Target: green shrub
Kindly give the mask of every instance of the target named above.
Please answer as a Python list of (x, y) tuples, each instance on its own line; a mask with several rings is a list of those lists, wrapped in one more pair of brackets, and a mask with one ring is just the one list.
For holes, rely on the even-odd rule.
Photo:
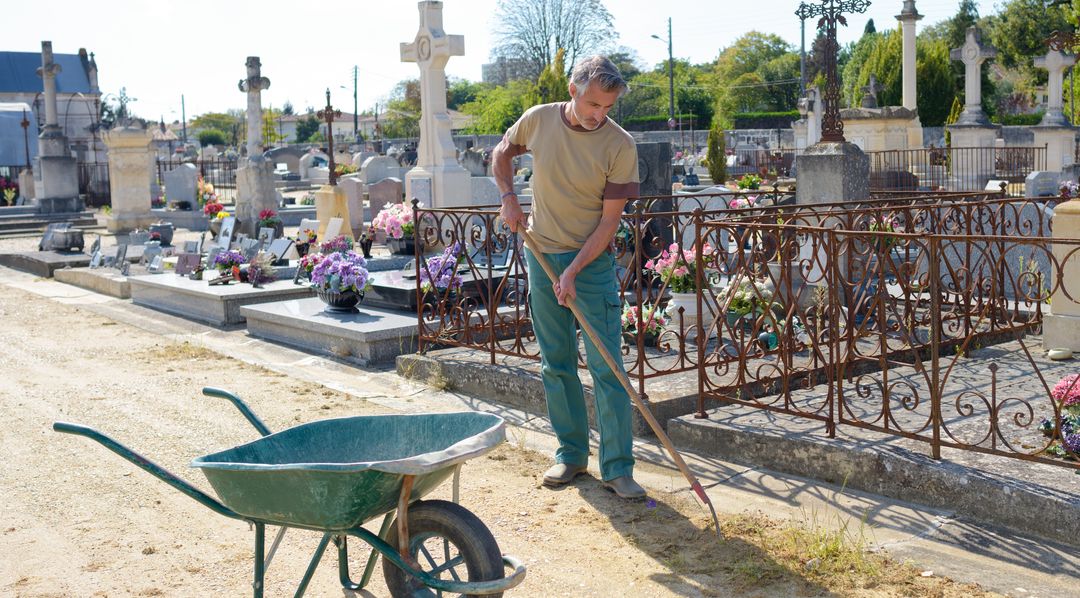
[(723, 185), (727, 178), (726, 167), (726, 145), (724, 132), (717, 124), (709, 129), (707, 141), (706, 164), (709, 174), (715, 185)]

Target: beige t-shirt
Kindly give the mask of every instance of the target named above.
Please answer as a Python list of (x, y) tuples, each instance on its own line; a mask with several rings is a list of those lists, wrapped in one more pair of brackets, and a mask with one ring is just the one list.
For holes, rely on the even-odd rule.
[(528, 231), (538, 246), (531, 249), (544, 253), (561, 253), (579, 250), (600, 222), (604, 199), (621, 200), (639, 196), (638, 161), (635, 140), (610, 118), (593, 131), (570, 124), (564, 115), (565, 102), (532, 106), (504, 135), (514, 155), (531, 151), (533, 156), (533, 172), (530, 182), (533, 198)]

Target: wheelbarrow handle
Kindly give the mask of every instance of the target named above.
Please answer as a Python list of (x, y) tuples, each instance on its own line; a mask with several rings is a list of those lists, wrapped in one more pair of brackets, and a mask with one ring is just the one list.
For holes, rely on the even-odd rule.
[(225, 399), (230, 401), (263, 437), (272, 433), (268, 427), (257, 417), (244, 401), (234, 394), (223, 389), (212, 387), (204, 387), (202, 391), (204, 395)]
[(87, 437), (99, 443), (115, 453), (214, 511), (229, 518), (244, 519), (243, 517), (164, 468), (151, 461), (108, 436), (92, 428), (83, 425), (65, 422), (54, 422), (53, 431)]

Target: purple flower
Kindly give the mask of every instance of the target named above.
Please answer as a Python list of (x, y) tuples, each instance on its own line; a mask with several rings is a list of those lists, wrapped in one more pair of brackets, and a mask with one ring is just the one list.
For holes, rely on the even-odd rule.
[(657, 507), (657, 503), (655, 499), (647, 499), (646, 504), (647, 509), (654, 509)]
[(460, 243), (455, 243), (451, 246), (446, 248), (442, 254), (427, 259), (425, 264), (421, 269), (419, 276), (421, 284), (421, 290), (426, 293), (436, 290), (443, 291), (448, 289), (452, 291), (460, 290), (463, 284), (463, 280), (457, 272), (458, 266), (462, 259)]
[(230, 269), (235, 266), (238, 266), (246, 262), (245, 257), (237, 251), (229, 250), (217, 254), (214, 259), (213, 266), (222, 271)]
[(353, 248), (353, 244), (352, 240), (342, 235), (320, 243), (319, 249), (320, 253), (324, 254), (339, 253), (344, 253), (349, 251)]
[(369, 273), (366, 268), (366, 262), (363, 257), (350, 250), (343, 252), (334, 252), (329, 254), (312, 268), (311, 275), (312, 286), (333, 291), (342, 292), (350, 290), (360, 292), (364, 290), (368, 284), (370, 279)]

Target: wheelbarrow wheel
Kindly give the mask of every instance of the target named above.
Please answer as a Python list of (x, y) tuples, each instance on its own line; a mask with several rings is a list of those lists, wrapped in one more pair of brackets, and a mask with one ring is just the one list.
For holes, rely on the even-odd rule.
[[(495, 539), (484, 523), (470, 511), (455, 503), (439, 500), (413, 502), (408, 508), (409, 554), (425, 573), (437, 578), (471, 582), (497, 580), (504, 576), (501, 552)], [(413, 597), (426, 586), (384, 557), (382, 561), (383, 574), (392, 597)], [(397, 525), (392, 525), (386, 541), (393, 546), (398, 546)], [(502, 593), (485, 595), (500, 597)]]

